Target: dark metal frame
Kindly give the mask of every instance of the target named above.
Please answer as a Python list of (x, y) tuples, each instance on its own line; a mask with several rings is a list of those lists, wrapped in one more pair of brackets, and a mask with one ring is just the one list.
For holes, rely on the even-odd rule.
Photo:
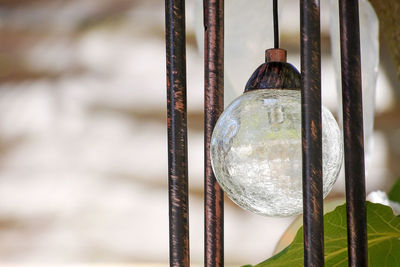
[(169, 228), (170, 250), (170, 266), (189, 266), (189, 232), (188, 209), (188, 194), (187, 133), (186, 90), (186, 49), (185, 26), (185, 0), (166, 0), (166, 37), (167, 85), (167, 102), (168, 124), (168, 164), (169, 210)]
[(320, 35), (320, 20), (319, 1), (300, 0), (300, 7), (301, 37), (301, 82), (302, 88), (301, 92), (302, 112), (302, 135), (303, 189), (303, 217), (304, 257), (304, 266), (324, 266), (324, 260), (323, 212), (322, 169), (322, 134), (321, 111), (321, 58)]
[(349, 262), (349, 266), (368, 266), (368, 249), (367, 244), (366, 211), (365, 176), (364, 155), (363, 120), (361, 74), (361, 67), (359, 21), (358, 0), (339, 0), (340, 33), (341, 45), (342, 92), (343, 104), (343, 120), (346, 190), (347, 216), (348, 254)]
[[(320, 13), (319, 0), (300, 0), (301, 26), (301, 62), (303, 173), (304, 266), (324, 266), (323, 217), (322, 186), (322, 142), (321, 119), (321, 78)], [(343, 110), (346, 191), (348, 236), (349, 266), (367, 266), (368, 253), (367, 247), (363, 135), (361, 73), (358, 5), (358, 0), (338, 0), (340, 13)], [(167, 89), (168, 105), (169, 206), (170, 224), (170, 266), (189, 266), (188, 186), (187, 157), (186, 71), (185, 44), (185, 0), (166, 0)], [(205, 266), (224, 266), (223, 247), (223, 193), (215, 179), (211, 166), (209, 152), (210, 141), (213, 128), (223, 109), (224, 22), (224, 0), (204, 0), (205, 58), (205, 103), (204, 108), (205, 122)]]
[(204, 208), (205, 216), (205, 253), (204, 258), (205, 266), (224, 266), (223, 220), (223, 214), (224, 194), (216, 180), (211, 166), (210, 151), (210, 143), (213, 129), (220, 115), (223, 111), (224, 105), (223, 97), (224, 93), (224, 0), (209, 0), (204, 2), (204, 54), (205, 79), (204, 104), (204, 119), (205, 183), (204, 190), (205, 204)]

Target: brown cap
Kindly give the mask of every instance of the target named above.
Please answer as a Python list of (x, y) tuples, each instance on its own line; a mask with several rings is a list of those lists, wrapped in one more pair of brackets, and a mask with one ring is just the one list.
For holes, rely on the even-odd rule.
[(265, 52), (265, 61), (266, 63), (271, 62), (286, 62), (287, 60), (287, 52), (285, 49), (275, 48), (270, 48), (272, 49), (267, 49)]
[(246, 84), (244, 92), (248, 92), (253, 90), (266, 89), (300, 90), (301, 86), (301, 75), (299, 71), (292, 65), (286, 62), (287, 55), (286, 50), (277, 48), (273, 48), (265, 51), (266, 62), (260, 65), (254, 72)]

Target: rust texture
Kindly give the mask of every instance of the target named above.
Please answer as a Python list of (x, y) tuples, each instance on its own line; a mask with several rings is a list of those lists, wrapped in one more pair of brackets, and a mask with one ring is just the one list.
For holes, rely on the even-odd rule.
[(301, 39), (301, 81), (302, 95), (301, 99), (302, 105), (302, 146), (303, 174), (303, 206), (304, 266), (324, 266), (324, 245), (323, 222), (323, 194), (322, 171), (322, 141), (321, 106), (321, 56), (320, 33), (320, 7), (319, 0), (300, 0), (300, 7)]
[(205, 266), (211, 267), (220, 266), (224, 266), (223, 215), (223, 192), (216, 180), (211, 166), (210, 153), (210, 143), (213, 129), (224, 107), (223, 95), (224, 89), (224, 0), (204, 0), (204, 18), (205, 40), (205, 88), (204, 113), (205, 119), (204, 124), (205, 130), (205, 192), (205, 257), (204, 255)]
[(278, 89), (295, 90), (299, 90), (301, 86), (300, 77), (300, 73), (295, 67), (288, 63), (284, 62), (266, 62), (258, 67), (252, 75), (246, 84), (244, 92), (260, 89)]
[(186, 59), (185, 16), (185, 0), (165, 0), (166, 24), (166, 43), (167, 77), (167, 102), (168, 124), (168, 179), (169, 201), (169, 226), (170, 258), (170, 266), (189, 266), (189, 232), (188, 209), (188, 177), (187, 154), (187, 123), (186, 100)]
[(368, 250), (367, 243), (365, 189), (364, 151), (363, 134), (362, 92), (361, 77), (360, 48), (359, 20), (358, 0), (339, 0), (341, 52), (342, 88), (343, 108), (343, 117), (344, 139), (346, 192), (347, 214), (348, 256), (349, 260), (349, 266), (368, 266)]

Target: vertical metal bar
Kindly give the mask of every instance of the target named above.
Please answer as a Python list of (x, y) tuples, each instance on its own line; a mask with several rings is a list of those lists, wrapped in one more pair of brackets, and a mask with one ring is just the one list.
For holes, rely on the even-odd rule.
[(345, 159), (345, 167), (346, 189), (348, 249), (349, 266), (368, 266), (368, 249), (367, 244), (365, 188), (364, 152), (363, 129), (362, 94), (361, 75), (360, 50), (359, 18), (358, 0), (339, 0), (340, 31), (341, 49), (342, 87), (343, 109), (344, 145)]
[(319, 0), (300, 0), (300, 7), (301, 33), (301, 73), (302, 95), (301, 99), (302, 105), (302, 149), (303, 171), (303, 191), (304, 255), (304, 266), (324, 266), (324, 246), (323, 223), (323, 203), (322, 168), (322, 139), (321, 106), (321, 59), (320, 36), (320, 7)]
[(165, 0), (166, 22), (166, 49), (167, 71), (167, 99), (168, 121), (168, 164), (169, 170), (168, 174), (169, 200), (169, 231), (170, 253), (170, 266), (189, 266), (189, 232), (188, 209), (188, 178), (187, 155), (187, 123), (186, 100), (186, 59), (185, 16), (185, 0)]
[(273, 0), (273, 16), (274, 34), (274, 48), (279, 48), (279, 29), (278, 12), (278, 0)]
[(205, 40), (205, 103), (204, 107), (205, 121), (205, 266), (213, 267), (224, 265), (223, 221), (223, 192), (216, 180), (212, 170), (210, 158), (210, 144), (212, 132), (219, 117), (223, 110), (224, 70), (224, 0), (204, 0), (204, 18)]

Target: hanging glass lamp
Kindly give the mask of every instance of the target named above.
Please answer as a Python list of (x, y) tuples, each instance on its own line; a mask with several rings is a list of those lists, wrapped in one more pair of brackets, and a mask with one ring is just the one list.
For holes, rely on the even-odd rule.
[[(293, 66), (286, 62), (287, 55), (286, 50), (278, 48), (277, 23), (275, 18), (275, 48), (266, 50), (264, 63), (257, 68), (247, 83), (243, 94), (234, 100), (221, 115), (214, 129), (211, 141), (211, 159), (213, 170), (217, 180), (228, 197), (241, 207), (252, 212), (269, 216), (289, 216), (298, 214), (302, 212), (302, 165), (301, 110), (301, 77), (299, 71)], [(342, 139), (340, 130), (336, 121), (328, 109), (322, 106), (323, 193), (324, 197), (328, 194), (336, 180), (342, 164)]]

